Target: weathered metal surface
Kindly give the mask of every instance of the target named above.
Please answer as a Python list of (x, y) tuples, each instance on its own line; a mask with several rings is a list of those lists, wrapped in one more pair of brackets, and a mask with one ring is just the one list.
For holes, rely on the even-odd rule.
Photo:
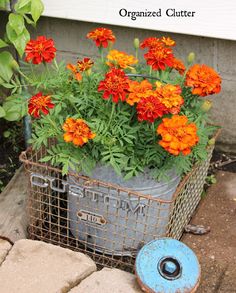
[(145, 245), (140, 251), (136, 258), (135, 269), (139, 284), (145, 292), (154, 293), (186, 293), (195, 292), (200, 280), (200, 266), (197, 257), (191, 249), (181, 242), (177, 240), (168, 238), (155, 240)]
[[(110, 267), (118, 267), (133, 272), (135, 259), (137, 252), (146, 243), (155, 239), (166, 237), (180, 238), (196, 207), (201, 199), (201, 195), (212, 151), (214, 146), (210, 146), (207, 160), (194, 166), (191, 172), (183, 178), (171, 200), (163, 199), (163, 197), (155, 197), (149, 194), (142, 194), (139, 190), (134, 191), (126, 186), (122, 186), (96, 178), (92, 178), (69, 172), (69, 179), (62, 175), (61, 170), (44, 163), (40, 163), (40, 159), (47, 154), (47, 149), (43, 148), (37, 151), (30, 149), (22, 153), (20, 157), (24, 164), (30, 182), (29, 189), (28, 213), (30, 221), (29, 234), (30, 238), (45, 241), (86, 253), (90, 256), (100, 265)], [(56, 142), (50, 141), (48, 146), (49, 150)], [(71, 212), (75, 216), (70, 216)]]

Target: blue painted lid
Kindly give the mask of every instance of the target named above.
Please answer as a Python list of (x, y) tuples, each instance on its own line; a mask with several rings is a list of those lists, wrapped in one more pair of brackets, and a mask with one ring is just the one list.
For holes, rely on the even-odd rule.
[(136, 259), (135, 268), (138, 280), (141, 286), (146, 289), (146, 292), (164, 293), (189, 292), (193, 292), (198, 285), (200, 277), (200, 266), (197, 258), (195, 254), (188, 246), (177, 240), (169, 238), (164, 238), (162, 239), (154, 240), (145, 245), (139, 252)]

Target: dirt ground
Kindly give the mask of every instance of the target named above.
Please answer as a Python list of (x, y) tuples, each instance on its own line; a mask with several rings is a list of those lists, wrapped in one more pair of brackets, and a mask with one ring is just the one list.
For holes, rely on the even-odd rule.
[(223, 293), (227, 293), (236, 292), (236, 173), (222, 171), (218, 171), (216, 175), (217, 183), (212, 185), (207, 191), (207, 195), (201, 202), (191, 222), (193, 224), (208, 226), (212, 229), (208, 234), (199, 236), (185, 233), (181, 240), (189, 246), (197, 254), (201, 267), (201, 281), (200, 286), (197, 291), (197, 293), (212, 293), (216, 292)]

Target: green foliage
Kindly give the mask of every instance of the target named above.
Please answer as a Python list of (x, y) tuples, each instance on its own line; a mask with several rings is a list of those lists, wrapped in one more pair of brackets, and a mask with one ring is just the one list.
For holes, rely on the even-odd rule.
[[(6, 32), (5, 37), (0, 39), (0, 48), (6, 48), (10, 50), (12, 46), (16, 49), (20, 57), (22, 57), (24, 53), (25, 47), (27, 43), (30, 39), (30, 35), (27, 29), (27, 24), (35, 26), (39, 18), (43, 11), (43, 4), (41, 0), (18, 0), (14, 7), (14, 11), (10, 12), (8, 16), (8, 21), (6, 27)], [(4, 88), (11, 91), (11, 95), (15, 93), (21, 95), (22, 90), (25, 86), (21, 81), (18, 76), (19, 72), (19, 66), (13, 56), (9, 51), (4, 51), (0, 53), (0, 87)], [(20, 106), (18, 102), (14, 105), (8, 101), (4, 101), (0, 109), (0, 118), (3, 118), (9, 121), (15, 121), (20, 119), (26, 113), (25, 108)], [(8, 13), (7, 6), (9, 4), (9, 0), (0, 0), (0, 9), (5, 9)]]

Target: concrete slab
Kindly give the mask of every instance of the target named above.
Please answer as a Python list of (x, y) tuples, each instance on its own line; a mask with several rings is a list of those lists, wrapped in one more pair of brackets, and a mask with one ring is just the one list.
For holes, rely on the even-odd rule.
[(11, 241), (15, 242), (16, 240), (23, 239), (27, 237), (27, 226), (28, 224), (26, 214), (26, 200), (28, 183), (28, 179), (25, 175), (24, 169), (22, 167), (17, 170), (15, 174), (4, 190), (0, 195), (0, 235), (3, 236), (8, 237)]
[(141, 293), (142, 291), (139, 286), (134, 275), (120, 270), (116, 269), (103, 268), (102, 270), (94, 273), (84, 280), (76, 287), (72, 289), (69, 293), (125, 293)]
[(194, 250), (200, 261), (202, 272), (200, 286), (197, 292), (202, 293), (210, 293), (215, 292), (226, 293), (235, 292), (236, 284), (236, 229), (236, 173), (232, 173), (220, 171), (217, 175), (217, 183), (211, 186), (206, 196), (200, 204), (194, 217), (191, 222), (197, 224), (211, 227), (211, 232), (205, 235), (199, 236), (189, 234), (185, 234), (181, 240)]
[(71, 250), (38, 241), (26, 240), (18, 240), (15, 244), (0, 267), (0, 275), (1, 285), (0, 292), (5, 293), (63, 293), (67, 292), (72, 288), (77, 285), (85, 278), (96, 270), (96, 265), (89, 257), (81, 253), (71, 251)]
[(9, 242), (0, 238), (0, 266), (1, 264), (5, 259), (8, 253), (12, 246)]

